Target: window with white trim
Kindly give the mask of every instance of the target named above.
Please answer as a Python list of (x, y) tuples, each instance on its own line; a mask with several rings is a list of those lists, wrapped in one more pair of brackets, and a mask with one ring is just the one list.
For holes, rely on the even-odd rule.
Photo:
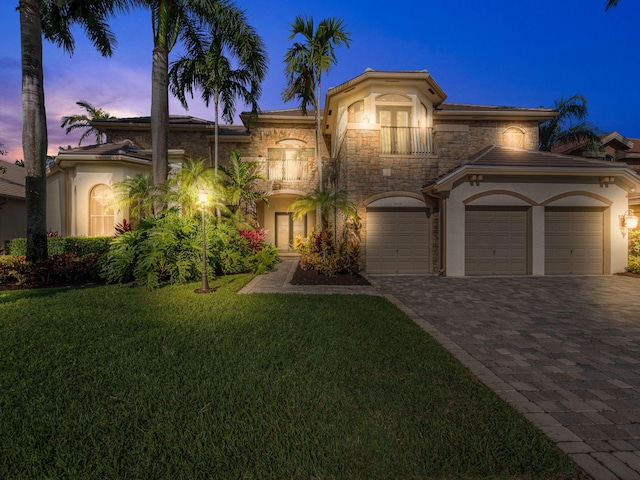
[(112, 189), (108, 185), (100, 184), (93, 187), (90, 194), (90, 223), (89, 234), (92, 236), (112, 236), (114, 233), (114, 207), (113, 209), (114, 198)]

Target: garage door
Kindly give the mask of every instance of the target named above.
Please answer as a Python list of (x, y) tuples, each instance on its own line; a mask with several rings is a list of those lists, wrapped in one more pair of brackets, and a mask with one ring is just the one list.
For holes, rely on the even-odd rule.
[(549, 275), (558, 274), (602, 274), (604, 261), (604, 216), (603, 209), (597, 208), (545, 208), (545, 273)]
[(367, 210), (366, 229), (366, 272), (371, 273), (430, 273), (429, 262), (429, 234), (428, 219), (425, 208), (421, 209), (383, 209)]
[(465, 213), (465, 275), (525, 275), (529, 273), (528, 250), (528, 214), (526, 208), (518, 209), (480, 208), (468, 207)]

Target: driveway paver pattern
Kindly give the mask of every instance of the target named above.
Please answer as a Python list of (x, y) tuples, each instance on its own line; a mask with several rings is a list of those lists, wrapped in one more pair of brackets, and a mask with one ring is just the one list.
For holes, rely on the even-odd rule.
[(263, 292), (280, 293), (359, 293), (383, 295), (395, 304), (467, 366), (474, 375), (536, 425), (570, 457), (595, 479), (640, 479), (640, 279), (620, 276), (475, 277), (457, 278), (420, 275), (371, 275), (367, 277), (374, 286), (349, 289), (342, 287), (301, 287), (288, 284), (298, 261), (288, 258), (275, 272), (256, 278), (241, 293)]
[(595, 479), (640, 479), (640, 279), (620, 276), (450, 278), (426, 276), (376, 276), (369, 277), (379, 289), (465, 364), (477, 377), (542, 430), (568, 455)]

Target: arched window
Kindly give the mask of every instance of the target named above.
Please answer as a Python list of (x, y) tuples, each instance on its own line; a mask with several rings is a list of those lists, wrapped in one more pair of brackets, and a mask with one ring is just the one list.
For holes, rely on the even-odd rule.
[(509, 147), (524, 149), (525, 147), (525, 134), (524, 130), (518, 127), (513, 126), (506, 129), (502, 134), (503, 138), (503, 145)]
[(359, 101), (355, 102), (348, 107), (348, 123), (362, 123), (364, 120), (364, 100)]
[(90, 230), (89, 234), (92, 236), (110, 236), (114, 234), (114, 220), (113, 197), (113, 191), (108, 185), (100, 184), (92, 188), (90, 195)]

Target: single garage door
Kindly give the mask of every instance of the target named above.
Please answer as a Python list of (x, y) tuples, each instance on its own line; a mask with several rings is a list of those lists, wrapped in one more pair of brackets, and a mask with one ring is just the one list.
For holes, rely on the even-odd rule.
[(528, 208), (491, 208), (467, 207), (465, 214), (465, 275), (525, 275), (529, 273), (528, 249)]
[(560, 274), (603, 274), (604, 270), (604, 213), (602, 208), (545, 208), (545, 273), (549, 275)]
[(426, 209), (422, 208), (389, 209), (381, 208), (367, 210), (366, 227), (366, 272), (371, 273), (379, 273), (383, 274), (396, 273), (430, 273), (429, 262), (429, 224)]

